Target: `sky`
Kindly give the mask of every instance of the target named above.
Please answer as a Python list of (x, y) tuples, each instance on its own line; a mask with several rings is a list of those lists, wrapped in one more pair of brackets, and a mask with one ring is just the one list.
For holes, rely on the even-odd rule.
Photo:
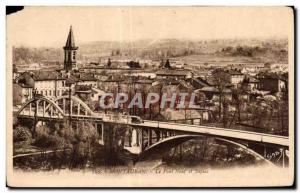
[(20, 46), (20, 45), (36, 47), (45, 46), (64, 46), (70, 26), (72, 25), (76, 43), (81, 43), (93, 41), (133, 41), (143, 39), (153, 39), (153, 41), (161, 39), (169, 38), (198, 40), (213, 39), (242, 38), (255, 38), (286, 37), (292, 34), (293, 30), (293, 20), (292, 9), (285, 7), (177, 7), (40, 7), (26, 7), (23, 11), (7, 16), (7, 38), (8, 44), (15, 46)]

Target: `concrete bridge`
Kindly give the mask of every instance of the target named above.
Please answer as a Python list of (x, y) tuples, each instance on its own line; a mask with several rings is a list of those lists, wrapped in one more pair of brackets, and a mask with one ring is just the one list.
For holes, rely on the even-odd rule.
[(289, 148), (290, 142), (289, 137), (246, 131), (229, 129), (225, 128), (183, 124), (138, 119), (140, 117), (118, 114), (109, 114), (94, 112), (81, 100), (74, 96), (64, 96), (52, 99), (42, 96), (35, 96), (34, 98), (26, 102), (16, 113), (16, 117), (23, 119), (33, 119), (36, 123), (40, 121), (59, 121), (68, 120), (72, 122), (81, 122), (82, 120), (86, 120), (93, 124), (100, 134), (101, 132), (99, 143), (105, 144), (104, 136), (106, 131), (105, 126), (117, 124), (129, 126), (131, 130), (130, 136), (127, 136), (129, 143), (123, 147), (132, 153), (144, 155), (145, 156), (147, 152), (151, 152), (152, 150), (167, 146), (171, 148), (190, 139), (195, 139), (201, 136), (211, 137), (228, 141), (234, 144), (239, 144), (247, 149), (257, 151), (257, 149), (262, 150), (258, 153), (265, 157), (268, 152), (268, 149), (277, 149), (285, 155), (285, 153)]

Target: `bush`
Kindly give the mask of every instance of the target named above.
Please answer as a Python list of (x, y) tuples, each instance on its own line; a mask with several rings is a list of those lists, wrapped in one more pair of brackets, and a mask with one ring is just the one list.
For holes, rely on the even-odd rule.
[(63, 148), (65, 144), (65, 139), (57, 134), (51, 134), (53, 133), (49, 127), (43, 126), (38, 126), (36, 130), (36, 139), (34, 144), (39, 147), (44, 148)]
[(42, 134), (37, 136), (34, 145), (35, 145), (41, 148), (52, 148), (57, 149), (55, 148), (61, 149), (59, 148), (64, 148), (65, 142), (65, 140), (61, 137), (57, 135), (52, 135)]
[(29, 129), (25, 127), (17, 126), (19, 127), (16, 127), (13, 131), (13, 142), (24, 142), (31, 143), (32, 139), (32, 135)]

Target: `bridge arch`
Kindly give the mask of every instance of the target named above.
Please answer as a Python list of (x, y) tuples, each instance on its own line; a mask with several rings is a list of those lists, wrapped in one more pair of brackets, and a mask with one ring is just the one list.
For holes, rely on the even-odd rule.
[[(44, 96), (35, 96), (35, 97), (29, 100), (23, 104), (21, 108), (17, 111), (17, 117), (22, 116), (20, 115), (28, 116), (35, 115), (33, 114), (37, 113), (37, 116), (45, 116), (60, 117), (64, 117), (65, 115), (61, 108), (49, 98)], [(46, 107), (46, 106), (48, 106), (47, 110)], [(29, 108), (29, 109), (26, 108), (30, 107)]]
[[(75, 96), (71, 96), (71, 106), (72, 106), (71, 110), (71, 114), (76, 115), (80, 115), (81, 112), (84, 112), (84, 115), (90, 115), (88, 116), (94, 115), (94, 113), (88, 105), (79, 98)], [(70, 96), (66, 95), (63, 95), (63, 96), (56, 98), (55, 97), (52, 101), (62, 109), (62, 110), (65, 115), (69, 115), (69, 109), (66, 109), (66, 105), (68, 104), (67, 100), (70, 100)], [(46, 109), (47, 110), (50, 106), (47, 106)], [(75, 105), (76, 104), (78, 105)], [(75, 111), (77, 112), (74, 112)]]
[[(153, 153), (156, 152), (163, 153), (161, 152), (169, 150), (172, 148), (192, 139), (199, 139), (203, 138), (204, 139), (208, 137), (204, 135), (193, 135), (187, 134), (189, 135), (178, 135), (169, 137), (155, 143), (148, 147), (138, 156), (138, 160), (143, 160)], [(244, 145), (241, 144), (233, 141), (217, 137), (213, 137), (216, 139), (220, 141), (235, 145), (247, 151), (253, 155), (265, 161), (269, 164), (274, 165), (273, 163), (258, 153)]]

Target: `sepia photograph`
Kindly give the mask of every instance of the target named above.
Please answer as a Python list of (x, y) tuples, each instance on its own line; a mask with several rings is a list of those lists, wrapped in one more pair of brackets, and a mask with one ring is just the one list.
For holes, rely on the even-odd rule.
[(286, 187), (293, 186), (295, 177), (294, 78), (294, 8), (286, 6), (226, 7), (212, 6), (25, 6), (17, 11), (6, 15), (6, 105), (7, 110), (6, 139), (7, 186), (12, 187), (149, 187)]

